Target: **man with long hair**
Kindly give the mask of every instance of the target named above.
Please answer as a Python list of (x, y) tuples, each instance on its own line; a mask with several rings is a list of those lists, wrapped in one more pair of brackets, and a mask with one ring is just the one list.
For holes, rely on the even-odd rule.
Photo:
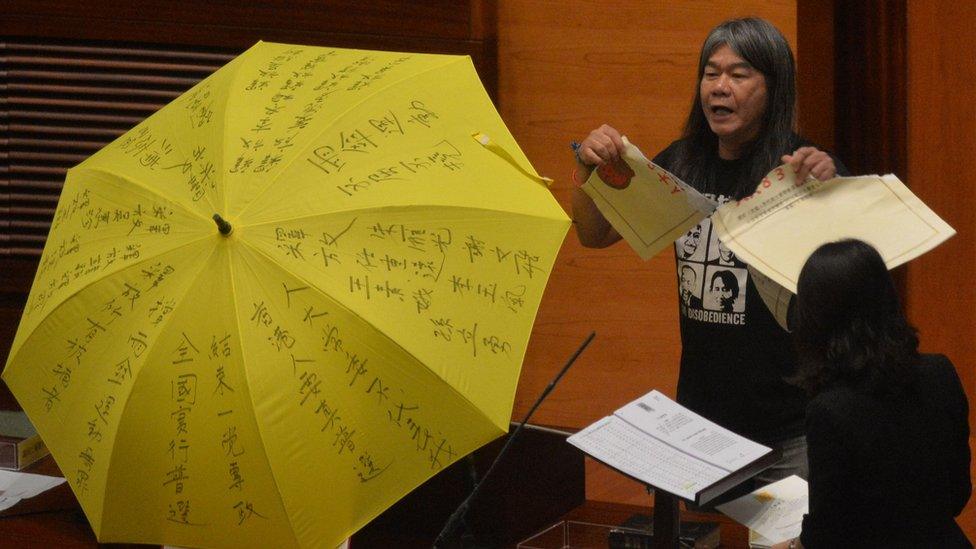
[[(838, 160), (796, 135), (796, 98), (794, 57), (784, 37), (775, 27), (762, 19), (748, 18), (724, 22), (710, 32), (701, 49), (696, 90), (682, 137), (656, 156), (653, 161), (720, 203), (749, 196), (766, 174), (781, 163), (790, 162), (801, 181), (809, 175), (824, 181), (845, 170)], [(803, 425), (805, 398), (801, 391), (782, 379), (795, 370), (796, 360), (789, 334), (765, 307), (743, 264), (730, 269), (743, 284), (741, 312), (729, 313), (679, 307), (682, 350), (677, 396), (680, 403), (728, 428), (782, 451), (785, 459), (760, 477), (759, 482), (770, 482), (794, 473), (806, 477), (806, 461)], [(606, 124), (592, 131), (577, 148), (576, 158), (584, 180), (595, 167), (618, 161), (624, 148), (620, 132)], [(579, 187), (573, 192), (573, 213), (580, 242), (589, 247), (607, 247), (621, 238)], [(710, 219), (699, 224), (699, 246), (716, 245), (717, 239), (710, 238)], [(718, 264), (719, 254), (706, 249), (697, 262), (703, 267)], [(676, 256), (681, 257), (685, 236), (676, 242)]]
[(801, 537), (779, 544), (776, 549), (854, 547), (937, 547), (941, 549), (972, 546), (953, 518), (963, 510), (971, 494), (968, 402), (953, 364), (943, 355), (918, 353), (919, 339), (902, 312), (895, 287), (880, 255), (873, 247), (859, 240), (845, 240), (822, 245), (807, 260), (798, 279), (795, 335), (801, 366), (794, 380), (812, 396), (807, 409), (806, 426), (809, 448), (809, 512), (804, 519)]

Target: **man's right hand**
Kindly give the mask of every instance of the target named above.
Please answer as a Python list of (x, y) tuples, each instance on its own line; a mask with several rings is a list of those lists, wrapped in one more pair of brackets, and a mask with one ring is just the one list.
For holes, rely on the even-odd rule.
[(621, 134), (614, 127), (604, 124), (593, 130), (580, 144), (578, 151), (578, 157), (587, 167), (598, 166), (619, 159), (625, 148)]
[(580, 241), (585, 247), (603, 248), (622, 239), (602, 214), (589, 196), (578, 186), (580, 181), (584, 181), (597, 166), (619, 159), (624, 150), (623, 140), (619, 132), (612, 127), (605, 124), (591, 132), (581, 143), (577, 151), (577, 162), (583, 162), (579, 169), (580, 177), (572, 195), (572, 205), (573, 217)]

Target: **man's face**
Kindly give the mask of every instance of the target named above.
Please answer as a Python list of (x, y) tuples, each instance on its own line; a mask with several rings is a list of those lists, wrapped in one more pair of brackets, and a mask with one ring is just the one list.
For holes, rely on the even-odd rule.
[[(721, 45), (708, 60), (700, 84), (700, 96), (701, 106), (711, 129), (719, 137), (720, 153), (724, 150), (741, 151), (742, 147), (755, 139), (761, 128), (767, 101), (767, 89), (764, 75), (739, 56), (727, 45)], [(722, 155), (727, 158), (736, 158), (736, 155), (728, 156)]]
[(723, 242), (719, 241), (718, 244), (718, 248), (721, 261), (728, 263), (733, 261), (734, 254), (729, 248), (725, 246)]
[(701, 230), (696, 226), (687, 232), (683, 241), (682, 249), (686, 257), (693, 255), (699, 246)]
[(689, 267), (682, 268), (681, 279), (681, 284), (682, 290), (689, 293), (693, 293), (696, 279), (697, 278), (694, 270)]

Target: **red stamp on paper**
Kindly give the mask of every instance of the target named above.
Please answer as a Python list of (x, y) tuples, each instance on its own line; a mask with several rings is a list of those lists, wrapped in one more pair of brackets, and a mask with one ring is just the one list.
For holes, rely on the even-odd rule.
[(611, 187), (618, 189), (623, 189), (628, 187), (635, 173), (624, 160), (618, 158), (616, 161), (602, 165), (597, 168), (597, 173), (601, 180)]

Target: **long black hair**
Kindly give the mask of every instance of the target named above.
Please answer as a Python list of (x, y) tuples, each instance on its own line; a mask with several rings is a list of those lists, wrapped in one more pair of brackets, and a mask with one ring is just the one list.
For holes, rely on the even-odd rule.
[(711, 277), (710, 288), (714, 288), (715, 280), (719, 278), (723, 281), (724, 287), (730, 291), (732, 299), (735, 300), (739, 294), (739, 286), (738, 281), (734, 273), (728, 270), (720, 270), (714, 272), (713, 276)]
[(799, 356), (800, 368), (794, 380), (811, 394), (838, 383), (848, 384), (860, 390), (876, 394), (890, 392), (911, 382), (912, 365), (918, 358), (918, 340), (915, 329), (909, 325), (902, 311), (893, 282), (881, 257), (873, 247), (860, 240), (848, 239), (822, 245), (807, 260), (800, 273), (795, 311), (795, 340)]
[[(737, 199), (751, 194), (756, 186), (769, 171), (780, 164), (781, 156), (792, 152), (795, 146), (794, 133), (796, 118), (796, 93), (794, 56), (785, 38), (773, 25), (763, 19), (745, 18), (726, 21), (713, 29), (705, 39), (700, 54), (695, 92), (681, 141), (678, 145), (673, 166), (676, 175), (701, 190), (718, 194), (730, 194)], [(718, 162), (718, 138), (711, 130), (701, 107), (700, 84), (709, 58), (723, 45), (727, 45), (764, 76), (767, 90), (767, 102), (759, 135), (742, 157), (748, 166), (734, 184), (734, 188), (718, 188), (723, 183), (713, 180), (714, 164)]]

